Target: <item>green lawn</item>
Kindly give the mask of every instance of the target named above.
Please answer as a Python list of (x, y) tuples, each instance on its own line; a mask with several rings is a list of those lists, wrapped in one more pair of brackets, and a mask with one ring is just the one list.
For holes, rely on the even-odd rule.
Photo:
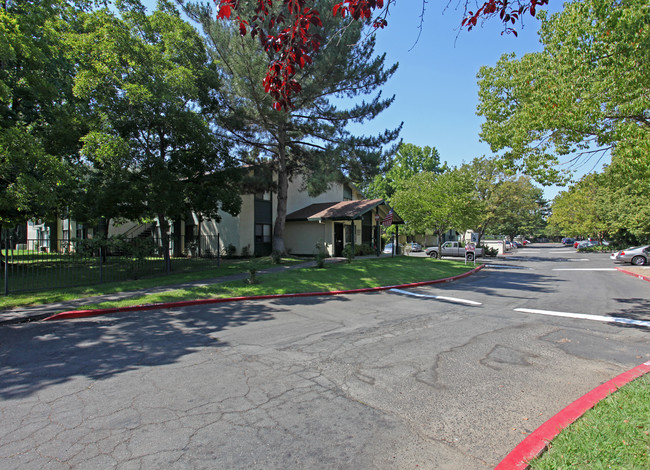
[(475, 265), (465, 265), (463, 261), (451, 260), (438, 260), (401, 256), (394, 258), (367, 258), (355, 260), (351, 263), (326, 264), (325, 268), (305, 268), (258, 276), (259, 283), (251, 285), (243, 281), (236, 281), (186, 289), (178, 289), (160, 294), (144, 295), (124, 301), (96, 304), (95, 308), (107, 308), (166, 302), (171, 302), (200, 299), (311, 292), (324, 292), (395, 285), (446, 278), (467, 272)]
[(650, 470), (650, 377), (646, 375), (634, 381), (607, 397), (560, 433), (549, 446), (549, 450), (531, 462), (530, 470), (559, 470), (563, 469), (582, 470), (610, 469), (629, 470)]

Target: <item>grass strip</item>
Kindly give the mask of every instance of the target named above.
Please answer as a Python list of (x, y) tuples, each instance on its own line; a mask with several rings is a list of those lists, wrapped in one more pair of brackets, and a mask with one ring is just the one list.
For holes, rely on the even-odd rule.
[(564, 469), (581, 470), (609, 469), (642, 470), (650, 469), (650, 377), (647, 375), (639, 378), (610, 395), (561, 432), (550, 444), (546, 452), (530, 463), (530, 470), (560, 470)]
[(324, 292), (395, 285), (440, 279), (455, 276), (473, 269), (475, 265), (465, 265), (463, 261), (449, 260), (434, 260), (427, 258), (413, 258), (401, 256), (394, 258), (362, 259), (349, 263), (327, 264), (325, 268), (305, 268), (258, 276), (259, 284), (249, 284), (241, 280), (185, 289), (178, 289), (156, 294), (144, 295), (114, 302), (105, 302), (85, 308), (110, 308), (213, 298), (218, 298), (311, 292)]

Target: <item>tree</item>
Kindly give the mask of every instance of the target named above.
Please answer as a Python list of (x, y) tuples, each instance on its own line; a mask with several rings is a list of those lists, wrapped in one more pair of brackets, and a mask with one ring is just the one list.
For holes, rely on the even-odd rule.
[(84, 34), (70, 36), (69, 43), (71, 54), (78, 58), (79, 69), (75, 78), (75, 94), (91, 102), (98, 126), (86, 137), (83, 151), (95, 170), (105, 175), (121, 165), (129, 171), (119, 173), (132, 179), (124, 183), (139, 195), (139, 200), (124, 203), (131, 217), (134, 205), (141, 208), (140, 218), (156, 218), (160, 227), (163, 252), (168, 271), (171, 267), (169, 253), (169, 221), (182, 218), (192, 209), (200, 210), (204, 215), (218, 219), (218, 209), (234, 214), (239, 212), (240, 200), (238, 182), (228, 170), (232, 163), (225, 143), (214, 135), (208, 116), (218, 110), (213, 91), (220, 86), (217, 68), (210, 62), (203, 40), (190, 24), (184, 22), (170, 3), (159, 2), (159, 10), (148, 16), (138, 1), (117, 3), (121, 18), (106, 8), (83, 16)]
[(636, 181), (624, 178), (607, 167), (604, 172), (599, 174), (593, 173), (586, 175), (567, 190), (557, 195), (552, 204), (549, 224), (564, 235), (573, 236), (596, 236), (601, 240), (606, 236), (619, 243), (638, 244), (650, 239), (650, 197), (647, 184), (641, 185)]
[(650, 61), (647, 54), (650, 49), (650, 11), (645, 0), (586, 0), (566, 4), (564, 11), (547, 18), (543, 14), (540, 35), (544, 50), (538, 53), (527, 54), (517, 61), (513, 56), (503, 56), (495, 66), (481, 68), (479, 75), (479, 99), (478, 114), (487, 118), (482, 127), (481, 138), (489, 143), (494, 152), (505, 151), (504, 156), (512, 168), (519, 168), (543, 183), (558, 181), (561, 175), (554, 167), (558, 162), (558, 156), (578, 152), (582, 156), (612, 153), (612, 165), (638, 175), (650, 175), (650, 116)]
[[(299, 70), (312, 63), (314, 55), (325, 42), (318, 32), (313, 31), (323, 24), (320, 12), (315, 7), (318, 0), (275, 0), (275, 6), (273, 0), (242, 1), (238, 0), (215, 0), (219, 7), (218, 19), (230, 18), (234, 11), (238, 15), (234, 19), (242, 36), (247, 35), (250, 31), (250, 36), (259, 39), (262, 48), (269, 57), (264, 83), (265, 89), (275, 100), (274, 105), (275, 109), (289, 109), (293, 106), (292, 97), (301, 91), (301, 81), (295, 78)], [(468, 10), (469, 1), (465, 1), (465, 16), (460, 24), (470, 30), (482, 19), (498, 16), (505, 26), (505, 32), (517, 32), (509, 25), (514, 23), (527, 12), (535, 16), (537, 6), (547, 5), (549, 0), (524, 0), (513, 2), (506, 0), (488, 0), (475, 11)], [(334, 16), (347, 17), (354, 21), (370, 21), (375, 29), (386, 27), (389, 7), (397, 2), (393, 0), (344, 0), (333, 5), (332, 12)], [(423, 11), (427, 1), (423, 0)]]
[(623, 175), (613, 174), (606, 171), (604, 175), (605, 179), (599, 201), (600, 205), (600, 212), (607, 225), (610, 235), (614, 241), (620, 244), (645, 244), (650, 243), (650, 179), (640, 180), (627, 178)]
[(380, 174), (376, 175), (370, 183), (364, 190), (366, 197), (379, 198), (389, 201), (396, 190), (403, 186), (409, 178), (416, 174), (424, 172), (429, 172), (437, 174), (444, 172), (448, 169), (446, 163), (441, 165), (440, 156), (436, 148), (427, 146), (423, 147), (407, 143), (401, 143), (397, 151), (394, 155), (389, 157), (387, 161), (380, 170)]
[[(385, 69), (384, 56), (374, 55), (374, 37), (364, 37), (361, 23), (347, 28), (338, 36), (342, 20), (332, 17), (325, 19), (322, 30), (323, 45), (316, 54), (318, 59), (312, 66), (301, 71), (302, 92), (293, 100), (293, 106), (283, 114), (272, 110), (273, 98), (267, 94), (258, 79), (267, 67), (268, 57), (250, 37), (241, 38), (239, 31), (229, 23), (217, 21), (208, 5), (186, 5), (186, 13), (201, 24), (209, 40), (226, 83), (218, 92), (223, 111), (217, 121), (226, 132), (226, 136), (237, 144), (242, 160), (253, 168), (262, 167), (273, 172), (277, 179), (272, 188), (277, 194), (277, 209), (272, 241), (274, 252), (285, 253), (284, 232), (287, 211), (288, 179), (298, 176), (305, 178), (305, 188), (312, 195), (321, 193), (334, 181), (365, 181), (374, 175), (383, 156), (382, 148), (397, 138), (400, 129), (388, 131), (378, 136), (353, 136), (347, 129), (348, 123), (371, 120), (392, 103), (393, 98), (383, 99), (375, 90), (387, 81), (396, 69), (396, 65)], [(323, 0), (317, 4), (330, 8), (332, 0)], [(369, 101), (357, 102), (357, 98), (373, 94)]]
[(547, 211), (547, 203), (543, 198), (543, 193), (542, 189), (534, 185), (528, 176), (520, 176), (515, 179), (503, 181), (499, 186), (499, 205), (498, 216), (492, 225), (492, 230), (497, 233), (506, 235), (512, 240), (518, 235), (531, 236), (540, 233), (546, 225)]
[(510, 178), (506, 174), (500, 167), (499, 163), (496, 158), (489, 159), (484, 157), (476, 158), (469, 164), (465, 164), (462, 168), (467, 174), (467, 180), (473, 183), (473, 203), (475, 207), (471, 228), (478, 234), (478, 245), (489, 228), (499, 220), (503, 218), (504, 200), (504, 196), (503, 191), (500, 191), (502, 183)]
[(428, 172), (414, 175), (396, 192), (391, 200), (394, 208), (412, 229), (421, 233), (432, 232), (437, 236), (439, 253), (441, 253), (442, 238), (449, 229), (464, 230), (470, 226), (472, 215), (472, 188), (463, 171), (457, 169), (453, 169), (444, 173), (438, 174)]
[(78, 139), (85, 131), (85, 123), (72, 92), (73, 62), (65, 57), (62, 36), (75, 27), (75, 17), (79, 11), (74, 3), (53, 0), (28, 2), (0, 2), (0, 226), (21, 223), (32, 218), (50, 218), (65, 206), (70, 185), (70, 163), (75, 161), (78, 148)]

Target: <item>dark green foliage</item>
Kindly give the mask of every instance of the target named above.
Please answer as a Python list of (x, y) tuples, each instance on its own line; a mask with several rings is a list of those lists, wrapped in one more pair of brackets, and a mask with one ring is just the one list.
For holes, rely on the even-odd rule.
[(492, 247), (488, 247), (487, 245), (480, 245), (481, 248), (483, 248), (485, 256), (494, 257), (498, 255), (498, 251), (497, 249)]
[[(235, 256), (237, 250), (235, 246), (231, 244), (229, 244), (225, 249), (225, 256), (229, 258), (231, 258)], [(247, 251), (247, 255), (244, 255), (243, 250), (242, 251), (242, 256), (246, 256), (248, 255), (248, 247), (245, 247)]]
[(271, 253), (270, 258), (273, 264), (281, 264), (282, 260), (282, 254), (279, 252), (275, 250), (274, 249)]
[(325, 267), (325, 259), (329, 257), (329, 256), (325, 248), (322, 243), (318, 243), (315, 245), (316, 251), (315, 257), (316, 261), (317, 267), (321, 269)]
[(344, 258), (345, 257), (347, 263), (351, 263), (355, 256), (355, 248), (354, 250), (352, 246), (353, 245), (349, 244), (344, 247), (344, 248), (342, 252)]

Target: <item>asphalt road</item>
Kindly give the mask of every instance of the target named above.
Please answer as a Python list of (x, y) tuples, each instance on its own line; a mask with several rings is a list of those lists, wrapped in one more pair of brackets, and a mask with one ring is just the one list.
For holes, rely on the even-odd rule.
[[(524, 437), (571, 402), (607, 380), (650, 359), (650, 303), (650, 284), (616, 271), (606, 255), (583, 255), (555, 246), (531, 246), (507, 258), (489, 261), (490, 266), (470, 277), (455, 282), (407, 291), (249, 302), (123, 314), (72, 321), (11, 325), (0, 328), (0, 469), (61, 468), (350, 469), (491, 469)], [(619, 322), (603, 322), (603, 316), (619, 318)]]

